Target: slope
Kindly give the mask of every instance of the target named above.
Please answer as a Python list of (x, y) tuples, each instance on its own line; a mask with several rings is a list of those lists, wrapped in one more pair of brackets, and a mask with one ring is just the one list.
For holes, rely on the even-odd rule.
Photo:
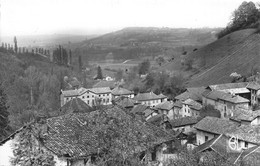
[(206, 86), (212, 84), (226, 83), (231, 82), (230, 73), (236, 72), (242, 75), (248, 75), (251, 71), (253, 66), (260, 65), (259, 51), (260, 41), (260, 36), (256, 31), (255, 29), (248, 29), (235, 32), (202, 48), (195, 53), (191, 54), (188, 58), (192, 58), (194, 61), (193, 67), (197, 69), (200, 72), (192, 77), (188, 84), (190, 86)]

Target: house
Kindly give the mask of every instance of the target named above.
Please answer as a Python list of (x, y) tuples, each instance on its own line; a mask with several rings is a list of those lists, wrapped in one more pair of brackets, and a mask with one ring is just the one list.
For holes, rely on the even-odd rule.
[(251, 94), (250, 99), (251, 97), (251, 105), (258, 105), (259, 103), (259, 99), (258, 97), (260, 93), (259, 89), (260, 91), (260, 85), (256, 82), (251, 82), (247, 85), (247, 89), (249, 89)]
[(134, 100), (130, 98), (122, 96), (118, 97), (117, 98), (112, 100), (112, 103), (120, 106), (124, 108), (130, 112), (136, 104)]
[(134, 107), (131, 111), (131, 113), (138, 116), (142, 119), (145, 119), (146, 120), (152, 117), (153, 116), (158, 115), (158, 113), (157, 113), (149, 107), (145, 105), (139, 104), (135, 106)]
[(202, 93), (206, 90), (205, 87), (189, 87), (191, 88), (187, 88), (186, 91), (176, 96), (175, 99), (177, 101), (184, 101), (188, 99), (191, 99), (200, 103), (202, 103)]
[(153, 92), (148, 92), (150, 93), (140, 93), (136, 95), (133, 99), (137, 102), (142, 103), (140, 104), (146, 105), (152, 107), (154, 107), (162, 102), (167, 100), (168, 99), (164, 97), (166, 96), (158, 95), (154, 94)]
[(167, 115), (169, 119), (173, 119), (174, 115), (173, 108), (173, 102), (169, 101), (165, 101), (161, 103), (152, 108), (154, 110), (159, 114), (163, 114)]
[(187, 133), (191, 132), (195, 132), (195, 130), (194, 125), (198, 123), (198, 118), (192, 117), (182, 117), (184, 118), (174, 119), (169, 121), (171, 125), (173, 130), (177, 132), (179, 131)]
[(112, 93), (112, 97), (113, 99), (119, 97), (120, 96), (124, 96), (129, 98), (133, 98), (134, 96), (134, 92), (126, 89), (122, 87), (119, 86), (115, 88), (110, 92)]
[(85, 113), (93, 111), (93, 108), (91, 107), (82, 100), (83, 99), (78, 98), (74, 98), (64, 104), (61, 108), (60, 110), (59, 115), (63, 115), (73, 113)]
[(241, 108), (237, 109), (235, 110), (237, 111), (235, 111), (233, 116), (229, 118), (231, 119), (229, 120), (232, 120), (239, 123), (246, 125), (260, 125), (260, 110), (258, 110), (254, 111)]
[(238, 83), (230, 83), (224, 84), (210, 85), (205, 89), (207, 89), (211, 91), (220, 91), (225, 93), (229, 93), (233, 95), (238, 95), (249, 100), (250, 98), (250, 92), (248, 88), (247, 89), (248, 83), (249, 82), (240, 82)]
[(81, 99), (91, 107), (100, 104), (104, 105), (108, 105), (112, 104), (112, 96), (111, 91), (109, 87), (105, 87), (101, 88), (92, 88), (88, 89), (84, 88), (80, 88), (75, 90), (72, 90), (62, 91), (61, 98), (61, 106), (62, 106), (74, 98), (79, 98)]
[(228, 131), (232, 131), (236, 129), (236, 127), (240, 125), (241, 124), (225, 119), (224, 119), (213, 117), (205, 117), (197, 123), (194, 127), (196, 130), (196, 137), (197, 145), (200, 145), (211, 139), (220, 135), (223, 134), (227, 133)]
[(215, 107), (215, 109), (219, 110), (221, 114), (221, 118), (228, 118), (233, 116), (235, 110), (239, 108), (249, 109), (249, 102), (251, 102), (247, 99), (237, 95), (233, 95), (229, 93), (227, 93), (220, 91), (208, 91), (210, 90), (203, 92), (203, 105), (211, 105)]
[[(88, 113), (67, 114), (62, 116), (50, 118), (41, 123), (33, 122), (25, 126), (0, 143), (0, 150), (4, 150), (3, 146), (13, 153), (12, 149), (9, 145), (13, 143), (19, 144), (20, 135), (27, 134), (30, 136), (28, 141), (30, 148), (30, 153), (32, 150), (36, 154), (43, 153), (50, 156), (53, 156), (58, 166), (89, 166), (95, 163), (102, 154), (110, 155), (123, 154), (125, 158), (135, 155), (145, 159), (147, 162), (152, 160), (162, 162), (167, 159), (167, 155), (163, 155), (165, 150), (174, 146), (175, 136), (149, 123), (142, 122), (133, 118), (120, 108), (116, 106), (113, 106), (101, 111), (95, 111)], [(8, 156), (1, 156), (1, 163)], [(107, 132), (108, 128), (115, 129)], [(107, 141), (111, 142), (109, 147)], [(109, 148), (109, 153), (107, 153), (107, 148)], [(120, 121), (120, 125), (116, 124)], [(27, 156), (27, 152), (23, 154)], [(96, 161), (92, 159), (96, 157)], [(108, 139), (113, 136), (113, 139)], [(132, 134), (128, 135), (130, 131)]]
[(260, 165), (260, 159), (259, 161), (260, 157), (259, 159), (260, 153), (260, 146), (258, 146), (260, 145), (256, 146), (246, 149), (239, 154), (238, 157), (236, 157), (233, 163), (238, 166), (242, 166), (241, 163), (243, 163), (243, 165), (251, 165), (256, 166)]
[(179, 112), (181, 117), (188, 117), (186, 116), (198, 117), (200, 114), (200, 110), (202, 109), (202, 105), (199, 103), (191, 99), (186, 99), (186, 100), (182, 102), (182, 108), (181, 112)]
[(177, 119), (182, 117), (182, 102), (180, 101), (176, 101), (173, 106), (174, 117), (172, 118)]
[(164, 128), (162, 129), (166, 129), (170, 128), (169, 118), (164, 114), (159, 114), (155, 115), (151, 117), (146, 120), (147, 122), (159, 127)]

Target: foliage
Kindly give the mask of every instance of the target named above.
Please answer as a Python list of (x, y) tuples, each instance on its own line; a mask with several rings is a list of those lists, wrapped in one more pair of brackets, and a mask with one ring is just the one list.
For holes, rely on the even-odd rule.
[(102, 70), (100, 66), (98, 66), (97, 69), (97, 75), (96, 79), (103, 79)]
[(147, 60), (143, 61), (143, 62), (139, 64), (138, 69), (139, 67), (138, 73), (139, 75), (143, 75), (148, 73), (150, 68), (150, 61), (148, 60)]
[(203, 118), (207, 116), (215, 117), (220, 118), (221, 116), (220, 111), (214, 108), (215, 107), (211, 105), (207, 105), (203, 107), (200, 111), (200, 117)]
[(14, 40), (14, 50), (16, 54), (18, 50), (17, 43), (17, 39), (15, 35)]
[[(66, 49), (64, 49), (60, 44), (59, 47), (54, 50), (53, 53), (53, 62), (54, 62), (60, 65), (65, 65), (65, 66), (69, 65), (70, 58), (68, 54)], [(42, 53), (44, 52), (42, 51), (41, 51)]]
[(178, 159), (170, 160), (168, 164), (165, 165), (170, 166), (232, 166), (233, 164), (228, 161), (229, 156), (222, 156), (218, 154), (213, 151), (208, 151), (197, 154), (194, 153), (184, 148), (180, 150), (180, 151), (178, 154)]
[(9, 122), (8, 115), (9, 115), (8, 108), (6, 102), (7, 104), (7, 95), (4, 93), (2, 85), (0, 83), (0, 140), (1, 140), (9, 134), (11, 129), (9, 126)]
[(123, 77), (123, 70), (119, 69), (119, 71), (118, 69), (114, 75), (116, 81), (121, 81), (121, 80)]
[(244, 29), (249, 28), (257, 28), (259, 25), (260, 13), (253, 2), (247, 2), (245, 1), (233, 12), (231, 21), (228, 26), (217, 34), (217, 37), (220, 38), (235, 31)]
[(156, 58), (156, 61), (158, 64), (160, 66), (165, 63), (165, 61), (164, 57), (160, 56)]
[(32, 130), (39, 130), (37, 127), (33, 126), (26, 126), (28, 127), (17, 134), (15, 142), (13, 146), (14, 146), (14, 156), (11, 160), (13, 166), (21, 166), (19, 165), (26, 166), (55, 166), (55, 163), (53, 155), (48, 152), (49, 151), (44, 150), (40, 143), (36, 138), (33, 133), (35, 133), (36, 132)]

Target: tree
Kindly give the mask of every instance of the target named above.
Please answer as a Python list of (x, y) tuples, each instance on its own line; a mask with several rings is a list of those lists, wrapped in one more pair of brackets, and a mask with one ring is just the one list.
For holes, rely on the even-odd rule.
[(150, 61), (148, 60), (147, 60), (143, 61), (143, 62), (139, 64), (139, 72), (138, 70), (139, 75), (147, 74), (150, 68)]
[(83, 71), (82, 70), (82, 65), (83, 67), (82, 62), (81, 55), (79, 55), (78, 58), (78, 63), (79, 67), (78, 65), (79, 69), (79, 72)]
[(16, 35), (14, 38), (14, 50), (16, 54), (18, 49)]
[(165, 64), (165, 59), (161, 56), (160, 55), (157, 59), (156, 57), (156, 61), (160, 67), (164, 62)]
[(214, 108), (215, 107), (211, 105), (207, 105), (203, 107), (200, 111), (200, 117), (203, 118), (207, 116), (215, 117), (220, 118), (221, 116), (220, 111)]
[(258, 28), (259, 24), (260, 14), (259, 10), (258, 10), (253, 2), (248, 2), (244, 1), (232, 14), (232, 17), (230, 22), (226, 28), (221, 31), (217, 34), (217, 37), (220, 38), (226, 35), (235, 31), (244, 29), (249, 28)]
[(10, 130), (8, 116), (9, 115), (7, 103), (7, 96), (4, 92), (3, 87), (2, 89), (2, 84), (0, 84), (0, 140), (1, 140), (9, 134)]
[(103, 79), (102, 70), (100, 66), (98, 66), (97, 69), (97, 75), (96, 79)]
[(120, 69), (118, 70), (117, 71), (114, 75), (116, 81), (120, 81), (123, 77), (123, 70)]

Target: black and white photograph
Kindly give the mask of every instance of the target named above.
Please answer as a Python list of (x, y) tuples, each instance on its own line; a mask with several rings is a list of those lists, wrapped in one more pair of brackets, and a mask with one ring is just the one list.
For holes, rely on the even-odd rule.
[(230, 0), (0, 0), (0, 166), (260, 166), (260, 1)]

